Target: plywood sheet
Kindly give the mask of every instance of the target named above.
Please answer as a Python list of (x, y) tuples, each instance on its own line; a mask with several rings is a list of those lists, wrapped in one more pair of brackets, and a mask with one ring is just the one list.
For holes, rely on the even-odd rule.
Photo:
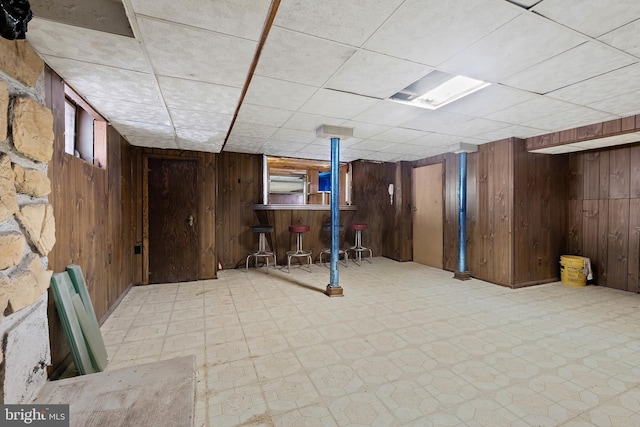
[(70, 404), (70, 425), (79, 427), (126, 426), (136, 427), (155, 426), (190, 427), (193, 423), (195, 387), (195, 356), (187, 356), (152, 363), (51, 382), (47, 383), (41, 390), (34, 404)]

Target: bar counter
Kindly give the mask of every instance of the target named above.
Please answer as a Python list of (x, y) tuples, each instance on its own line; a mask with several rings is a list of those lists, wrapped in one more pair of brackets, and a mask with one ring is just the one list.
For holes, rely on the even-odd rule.
[[(304, 224), (310, 226), (310, 231), (303, 234), (303, 245), (305, 250), (311, 250), (314, 262), (318, 260), (320, 251), (330, 247), (331, 236), (329, 231), (322, 231), (323, 224), (330, 223), (331, 217), (330, 206), (310, 204), (303, 205), (271, 204), (259, 204), (253, 206), (260, 224), (270, 224), (275, 228), (272, 234), (266, 236), (270, 247), (276, 252), (278, 263), (286, 265), (286, 251), (295, 250), (296, 240), (295, 234), (289, 232), (288, 227), (293, 224)], [(339, 248), (345, 248), (345, 235), (357, 212), (357, 207), (352, 205), (340, 205), (340, 224), (345, 227), (339, 234)], [(322, 257), (328, 262), (329, 257)]]

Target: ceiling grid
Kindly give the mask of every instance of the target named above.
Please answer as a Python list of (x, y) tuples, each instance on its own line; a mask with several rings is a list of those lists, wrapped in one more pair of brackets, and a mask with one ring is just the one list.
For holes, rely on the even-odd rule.
[[(295, 0), (188, 0), (122, 0), (134, 38), (81, 26), (71, 17), (37, 16), (29, 24), (27, 38), (49, 65), (116, 128), (133, 145), (214, 152), (229, 151), (328, 160), (330, 151), (325, 141), (314, 137), (313, 131), (322, 124), (354, 128), (354, 137), (342, 145), (341, 159), (388, 161), (414, 160), (450, 151), (461, 143), (481, 144), (508, 137), (526, 138), (640, 113), (640, 30), (640, 5), (623, 0), (474, 0), (387, 0), (302, 2)], [(435, 69), (491, 82), (490, 86), (435, 110), (391, 102), (388, 98)], [(635, 142), (635, 134), (601, 141), (602, 145)], [(591, 149), (599, 145), (583, 143), (566, 149)]]

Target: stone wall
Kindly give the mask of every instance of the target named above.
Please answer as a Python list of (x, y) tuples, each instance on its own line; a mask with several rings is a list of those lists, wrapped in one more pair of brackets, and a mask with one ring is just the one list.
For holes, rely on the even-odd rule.
[(53, 118), (51, 112), (44, 106), (43, 61), (25, 40), (10, 41), (0, 38), (0, 341), (0, 402), (8, 404), (31, 402), (47, 379), (46, 367), (50, 362), (50, 352), (47, 313), (47, 292), (52, 272), (47, 270), (47, 255), (55, 243), (55, 227), (52, 208), (48, 201), (51, 185), (47, 175), (47, 164), (51, 160), (53, 147)]

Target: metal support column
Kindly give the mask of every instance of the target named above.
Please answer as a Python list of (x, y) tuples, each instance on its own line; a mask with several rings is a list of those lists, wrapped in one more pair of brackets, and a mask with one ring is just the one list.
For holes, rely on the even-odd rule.
[(331, 187), (330, 200), (331, 224), (330, 283), (327, 285), (325, 294), (330, 297), (343, 296), (343, 290), (339, 283), (338, 267), (339, 251), (339, 229), (340, 223), (339, 206), (340, 200), (339, 193), (340, 171), (339, 155), (340, 149), (340, 137), (349, 138), (353, 136), (353, 128), (347, 128), (323, 124), (315, 130), (317, 138), (330, 138), (331, 142)]
[(454, 275), (455, 278), (462, 280), (468, 280), (470, 277), (466, 264), (466, 203), (467, 189), (466, 185), (467, 173), (467, 153), (462, 151), (459, 155), (459, 175), (458, 198), (459, 211), (458, 250), (458, 268)]
[(330, 287), (339, 287), (339, 274), (338, 269), (339, 247), (339, 227), (340, 223), (339, 206), (339, 187), (340, 167), (339, 162), (340, 138), (332, 137), (331, 140), (331, 194), (330, 200), (331, 218), (331, 246), (330, 269)]

